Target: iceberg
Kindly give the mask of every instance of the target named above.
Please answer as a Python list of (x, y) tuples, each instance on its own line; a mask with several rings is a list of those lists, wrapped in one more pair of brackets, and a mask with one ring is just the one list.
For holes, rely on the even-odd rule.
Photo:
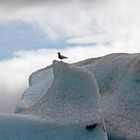
[[(43, 83), (42, 80), (48, 82), (45, 79), (48, 72), (43, 70), (45, 76), (39, 76), (41, 71), (38, 74), (38, 78), (34, 77), (34, 79), (30, 86), (25, 93), (29, 93), (29, 96), (24, 97), (24, 103), (28, 103), (28, 108), (20, 109), (18, 113), (14, 114), (0, 114), (0, 136), (1, 140), (40, 140), (38, 139), (45, 140), (108, 140), (107, 135), (100, 104), (100, 98), (99, 89), (95, 78), (93, 74), (86, 70), (61, 62), (54, 61), (51, 68), (54, 75), (50, 77), (53, 78), (51, 85), (47, 86), (44, 85), (40, 86), (41, 83)], [(43, 98), (37, 95), (33, 95), (32, 91), (36, 90), (40, 92), (43, 91)], [(40, 97), (35, 104), (33, 99), (31, 97), (34, 98)], [(45, 89), (36, 89), (40, 87)], [(39, 84), (37, 87), (33, 86)], [(27, 101), (31, 100), (30, 103)], [(26, 105), (22, 102), (21, 104)], [(44, 94), (45, 90), (47, 92)], [(32, 88), (35, 87), (35, 90)]]
[[(73, 64), (69, 64), (70, 67), (74, 67), (79, 68), (83, 71), (88, 71), (97, 82), (95, 83), (98, 85), (100, 96), (100, 102), (104, 120), (107, 128), (108, 136), (109, 140), (139, 140), (140, 136), (140, 54), (133, 54), (117, 53), (115, 54), (110, 54), (102, 57), (89, 59), (79, 62)], [(35, 72), (31, 75), (29, 79), (30, 87), (26, 90), (21, 99), (17, 105), (16, 109), (16, 113), (22, 114), (25, 112), (36, 114), (36, 111), (40, 111), (38, 106), (38, 110), (33, 109), (33, 106), (37, 106), (38, 102), (51, 91), (48, 90), (51, 88), (54, 81), (53, 65), (50, 66)], [(93, 103), (95, 101), (90, 101)], [(42, 103), (39, 104), (42, 106)]]

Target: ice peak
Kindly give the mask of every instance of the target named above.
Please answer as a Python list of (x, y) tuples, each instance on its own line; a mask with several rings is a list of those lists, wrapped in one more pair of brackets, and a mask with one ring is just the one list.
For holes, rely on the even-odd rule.
[(28, 113), (34, 114), (41, 117), (54, 122), (55, 121), (61, 123), (73, 123), (77, 122), (77, 123), (81, 122), (86, 123), (102, 123), (101, 120), (101, 111), (99, 101), (99, 96), (98, 87), (96, 81), (94, 77), (91, 73), (63, 62), (53, 62), (53, 67), (54, 79), (52, 84), (43, 98), (37, 103), (30, 108), (27, 112)]
[[(93, 97), (92, 101), (95, 98), (98, 98), (98, 87), (95, 79), (92, 73), (89, 72), (85, 70), (72, 66), (69, 64), (62, 62), (58, 62), (60, 63), (53, 63), (53, 64), (54, 82), (57, 83), (57, 87), (58, 86), (64, 90), (64, 92), (62, 93), (60, 92), (61, 96), (64, 93), (68, 95), (66, 96), (71, 96), (73, 98), (80, 98), (78, 99), (85, 97), (86, 100), (86, 97), (92, 96)], [(70, 92), (65, 92), (65, 91), (69, 91)]]

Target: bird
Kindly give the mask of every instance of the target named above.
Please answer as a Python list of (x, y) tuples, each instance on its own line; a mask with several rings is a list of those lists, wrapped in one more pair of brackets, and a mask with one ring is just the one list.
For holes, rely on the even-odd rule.
[(62, 59), (67, 59), (68, 57), (61, 55), (59, 51), (57, 54), (58, 54), (58, 58), (61, 59), (62, 62)]

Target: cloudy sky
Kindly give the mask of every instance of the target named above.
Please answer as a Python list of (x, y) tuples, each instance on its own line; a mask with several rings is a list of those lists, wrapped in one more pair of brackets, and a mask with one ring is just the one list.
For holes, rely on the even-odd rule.
[(56, 53), (60, 51), (70, 58), (65, 62), (74, 62), (88, 58), (102, 56), (111, 53), (121, 52), (132, 53), (136, 53), (140, 52), (140, 4), (140, 0), (68, 0), (0, 0), (0, 112), (12, 112), (17, 102), (28, 85), (28, 77), (33, 71), (51, 64), (52, 60), (57, 59)]

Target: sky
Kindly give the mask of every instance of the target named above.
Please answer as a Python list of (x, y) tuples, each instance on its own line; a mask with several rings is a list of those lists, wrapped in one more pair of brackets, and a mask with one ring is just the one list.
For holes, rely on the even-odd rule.
[(24, 91), (28, 86), (28, 78), (31, 73), (52, 63), (54, 59), (58, 60), (56, 52), (57, 54), (58, 50), (70, 58), (65, 62), (71, 63), (90, 58), (102, 56), (111, 53), (139, 53), (140, 51), (140, 2), (139, 0), (85, 0), (21, 0), (0, 0), (0, 112), (13, 112), (16, 104)]

